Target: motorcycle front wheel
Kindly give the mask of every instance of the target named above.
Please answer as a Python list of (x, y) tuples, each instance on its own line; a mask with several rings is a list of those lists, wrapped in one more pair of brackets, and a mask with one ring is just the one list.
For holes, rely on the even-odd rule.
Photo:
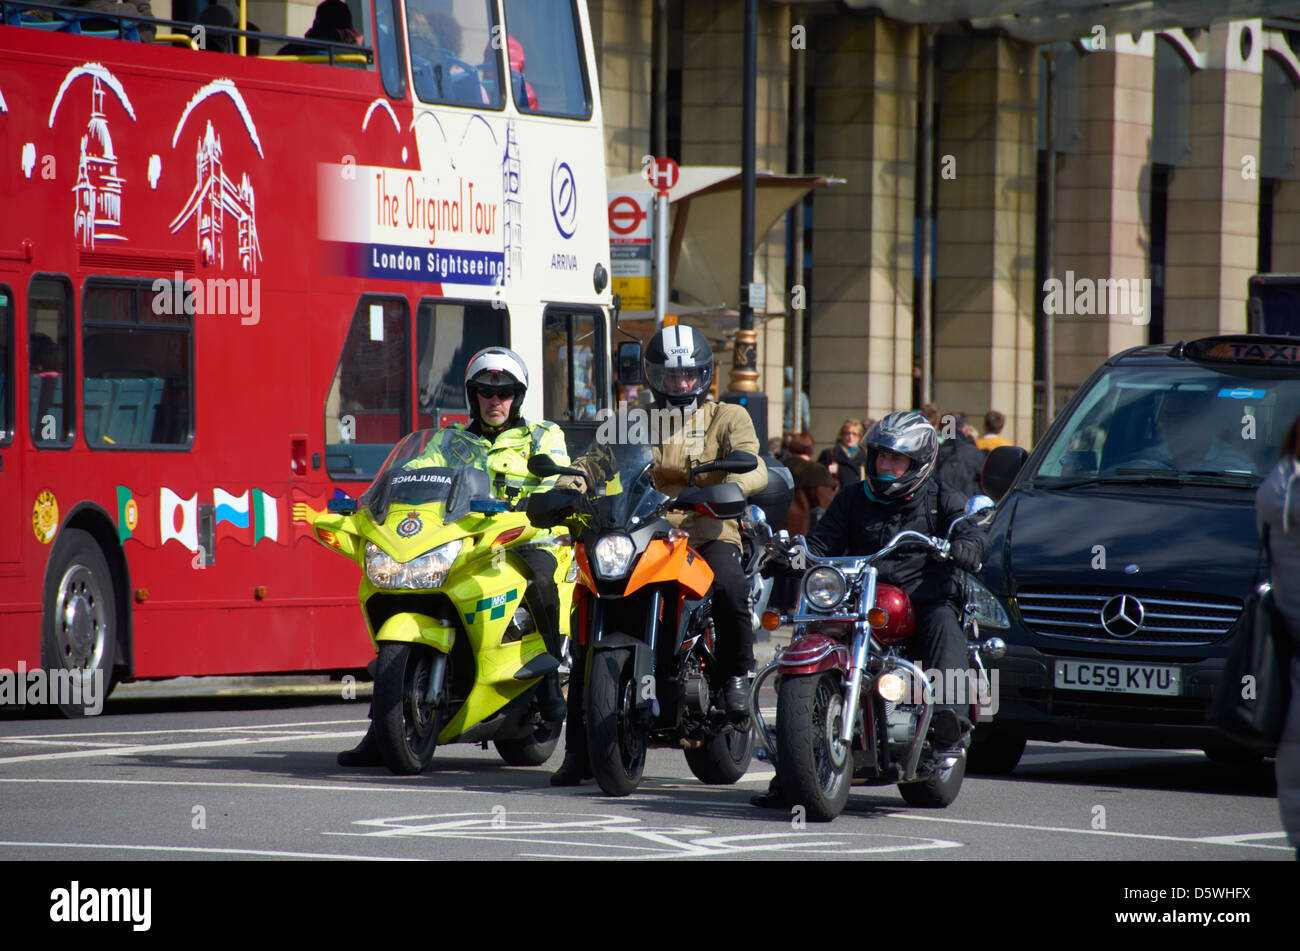
[[(450, 665), (450, 658), (425, 645), (384, 642), (380, 648), (374, 684), (373, 721), (378, 748), (385, 763), (392, 772), (402, 775), (418, 774), (428, 767), (435, 751), (439, 728), (438, 703), (427, 698), (436, 662)], [(445, 696), (451, 673), (449, 668), (443, 672), (442, 692)]]
[(591, 661), (590, 678), (586, 688), (586, 717), (591, 768), (602, 790), (610, 796), (627, 796), (639, 786), (645, 764), (647, 747), (647, 730), (634, 721), (637, 694), (631, 650), (596, 651)]
[(777, 721), (778, 781), (791, 805), (803, 805), (808, 819), (821, 822), (831, 821), (842, 812), (847, 802), (851, 786), (852, 763), (851, 750), (838, 739), (843, 723), (843, 702), (838, 677), (828, 672), (809, 676), (783, 676), (778, 691)]

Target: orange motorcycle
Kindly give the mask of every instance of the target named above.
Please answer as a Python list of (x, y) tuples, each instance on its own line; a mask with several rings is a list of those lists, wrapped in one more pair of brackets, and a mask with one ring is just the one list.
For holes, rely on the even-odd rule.
[(557, 466), (547, 455), (530, 458), (529, 469), (539, 476), (580, 475), (589, 485), (588, 493), (559, 489), (531, 497), (527, 514), (537, 524), (567, 524), (575, 536), (579, 583), (575, 590), (576, 635), (586, 650), (585, 711), (592, 771), (605, 794), (624, 797), (638, 788), (649, 747), (682, 748), (693, 775), (708, 784), (735, 784), (747, 771), (754, 749), (751, 725), (728, 723), (722, 692), (724, 677), (718, 668), (710, 591), (714, 575), (704, 559), (688, 545), (688, 533), (671, 525), (664, 513), (681, 509), (718, 519), (739, 519), (747, 507), (743, 491), (731, 482), (703, 488), (693, 484), (695, 477), (708, 471), (745, 472), (757, 467), (757, 457), (743, 452), (689, 468), (688, 485), (674, 500), (655, 489), (649, 445), (606, 445), (594, 461), (595, 473)]

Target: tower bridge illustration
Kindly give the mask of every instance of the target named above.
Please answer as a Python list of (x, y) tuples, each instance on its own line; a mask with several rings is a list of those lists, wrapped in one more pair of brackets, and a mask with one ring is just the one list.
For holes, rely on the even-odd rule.
[(80, 237), (84, 248), (94, 249), (96, 241), (125, 241), (125, 236), (116, 231), (121, 228), (123, 178), (118, 175), (118, 163), (104, 110), (104, 91), (99, 76), (93, 76), (92, 111), (85, 134), (81, 138), (77, 180), (72, 190), (75, 196), (74, 234)]
[(216, 263), (218, 267), (224, 267), (224, 236), (226, 215), (230, 216), (236, 224), (240, 268), (246, 272), (255, 273), (262, 258), (255, 220), (255, 194), (246, 173), (242, 174), (238, 189), (226, 175), (223, 166), (221, 139), (215, 132), (212, 123), (208, 121), (205, 132), (198, 141), (196, 152), (196, 185), (180, 214), (171, 223), (171, 232), (176, 233), (192, 218), (196, 220), (198, 246), (204, 263)]

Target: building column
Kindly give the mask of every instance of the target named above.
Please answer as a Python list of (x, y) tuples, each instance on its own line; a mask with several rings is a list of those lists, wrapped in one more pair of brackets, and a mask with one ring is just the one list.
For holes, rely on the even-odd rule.
[[(1048, 319), (1054, 320), (1055, 352), (1053, 356), (1057, 391), (1068, 397), (1112, 354), (1147, 342), (1150, 319), (1149, 236), (1155, 35), (1147, 32), (1136, 43), (1129, 36), (1114, 36), (1108, 49), (1085, 53), (1078, 62), (1078, 147), (1058, 159), (1055, 240), (1055, 288), (1036, 288), (1045, 301), (1054, 293)], [(1048, 403), (1047, 421), (1054, 415), (1054, 404)]]
[(642, 157), (651, 151), (651, 115), (654, 0), (597, 0), (589, 5), (589, 9), (605, 129), (605, 152), (607, 175), (612, 177), (640, 170)]
[[(1293, 150), (1293, 166), (1297, 176), (1284, 181), (1279, 181), (1274, 195), (1273, 214), (1273, 237), (1271, 271), (1276, 272), (1300, 273), (1300, 136), (1295, 136)], [(1281, 33), (1273, 32), (1269, 37), (1269, 46), (1276, 51), (1270, 54), (1281, 59), (1293, 83), (1300, 84), (1300, 59)], [(1293, 129), (1300, 129), (1300, 93), (1293, 97), (1292, 114), (1290, 118)]]
[(1260, 19), (1216, 24), (1209, 31), (1208, 68), (1194, 72), (1191, 79), (1190, 157), (1187, 165), (1176, 168), (1169, 190), (1165, 316), (1165, 340), (1193, 339), (1222, 332), (1243, 332), (1246, 324), (1247, 281), (1256, 268), (1262, 61), (1264, 36)]
[[(739, 0), (693, 0), (683, 5), (682, 68), (681, 161), (683, 165), (740, 166), (742, 154), (743, 69), (745, 4)], [(789, 105), (789, 65), (792, 52), (789, 8), (767, 3), (759, 5), (756, 106), (756, 168), (776, 172), (786, 172)], [(768, 284), (767, 318), (755, 313), (755, 328), (758, 332), (758, 387), (768, 396), (768, 434), (780, 434), (783, 410), (782, 389), (785, 346), (785, 227), (783, 218), (758, 242), (754, 262), (754, 281)], [(730, 389), (732, 354), (729, 345), (715, 354), (719, 391)], [(727, 273), (739, 274), (739, 201), (735, 226), (737, 241), (725, 263)], [(726, 288), (728, 304), (739, 310), (739, 280), (736, 288)]]
[(937, 249), (935, 257), (934, 398), (943, 415), (967, 412), (976, 426), (986, 410), (997, 409), (1008, 417), (1004, 436), (1026, 446), (1030, 444), (1033, 393), (1034, 261), (1036, 174), (1037, 48), (1002, 36), (940, 36), (936, 81), (939, 120), (936, 132), (937, 190)]
[(809, 312), (812, 432), (819, 448), (834, 444), (843, 418), (879, 417), (910, 405), (912, 384), (913, 294), (913, 257), (916, 127), (920, 27), (879, 19), (837, 17), (812, 23), (815, 58), (809, 65), (809, 82), (814, 90), (814, 172), (845, 178), (846, 182), (815, 197), (812, 242), (811, 298)]

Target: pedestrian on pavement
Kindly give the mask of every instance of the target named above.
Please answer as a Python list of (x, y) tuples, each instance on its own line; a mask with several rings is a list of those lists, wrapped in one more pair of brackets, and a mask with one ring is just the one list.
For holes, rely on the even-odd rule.
[(788, 467), (794, 480), (794, 493), (788, 515), (783, 526), (791, 535), (806, 535), (815, 525), (835, 497), (838, 487), (836, 480), (826, 466), (812, 460), (811, 455), (814, 445), (811, 435), (805, 432), (794, 435), (790, 442)]
[(816, 461), (826, 468), (836, 479), (840, 488), (856, 484), (862, 480), (867, 462), (866, 455), (859, 444), (866, 429), (860, 419), (848, 418), (843, 421), (835, 446), (823, 451)]
[[(784, 369), (784, 376), (783, 401), (784, 405), (783, 416), (783, 431), (794, 432), (794, 404), (793, 367), (787, 365)], [(806, 393), (800, 390), (798, 396), (801, 411), (800, 424), (800, 431), (811, 431), (809, 398)]]
[(1296, 858), (1300, 862), (1300, 417), (1296, 417), (1282, 440), (1281, 459), (1258, 489), (1256, 496), (1257, 526), (1262, 537), (1266, 530), (1274, 604), (1285, 629), (1277, 634), (1289, 638), (1290, 666), (1290, 700), (1276, 754), (1275, 767), (1280, 816), (1291, 846), (1296, 849)]
[(955, 434), (940, 445), (936, 467), (936, 477), (968, 498), (980, 493), (980, 478), (985, 458), (967, 431), (968, 423), (966, 414), (959, 414), (955, 419)]
[(1005, 415), (1000, 412), (990, 409), (984, 417), (985, 432), (984, 436), (976, 440), (976, 447), (987, 454), (995, 448), (1014, 445), (1014, 443), (1000, 435), (1005, 425), (1006, 419)]

